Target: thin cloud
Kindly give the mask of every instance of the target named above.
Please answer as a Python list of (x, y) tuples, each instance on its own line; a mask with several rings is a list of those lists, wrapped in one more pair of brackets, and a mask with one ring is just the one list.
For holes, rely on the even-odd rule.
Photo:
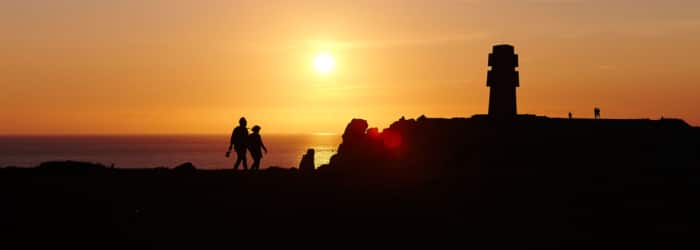
[(456, 35), (438, 37), (418, 38), (395, 39), (383, 40), (367, 40), (345, 41), (306, 40), (301, 42), (306, 45), (315, 48), (325, 48), (342, 50), (357, 49), (366, 49), (385, 48), (398, 47), (415, 46), (436, 45), (450, 43), (461, 42), (485, 39), (490, 36), (484, 32), (476, 32), (476, 33)]
[(344, 40), (346, 41), (316, 39), (296, 40), (291, 40), (287, 42), (280, 42), (278, 41), (274, 43), (258, 41), (238, 41), (238, 46), (229, 50), (239, 52), (243, 51), (247, 53), (253, 52), (256, 53), (271, 53), (289, 50), (303, 49), (310, 48), (315, 50), (319, 49), (338, 50), (371, 49), (376, 49), (417, 46), (426, 46), (439, 45), (451, 43), (457, 43), (477, 40), (481, 40), (491, 37), (487, 32), (475, 32), (470, 34), (464, 34), (440, 36), (425, 36), (425, 38), (403, 38), (378, 40)]

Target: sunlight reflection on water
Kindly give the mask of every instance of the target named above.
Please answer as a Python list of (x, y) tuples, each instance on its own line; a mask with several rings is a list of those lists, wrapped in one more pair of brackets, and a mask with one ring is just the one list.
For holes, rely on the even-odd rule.
[(331, 157), (336, 153), (337, 149), (337, 147), (331, 147), (319, 146), (313, 149), (315, 149), (314, 161), (316, 165), (316, 169), (317, 168), (324, 164), (328, 164), (330, 160)]

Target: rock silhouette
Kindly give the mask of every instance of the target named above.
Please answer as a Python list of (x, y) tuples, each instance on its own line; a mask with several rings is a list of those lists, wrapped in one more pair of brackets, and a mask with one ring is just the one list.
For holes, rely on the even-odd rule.
[(106, 173), (109, 169), (105, 166), (101, 164), (84, 162), (76, 161), (53, 161), (49, 162), (45, 162), (36, 167), (37, 170), (45, 173), (49, 173), (62, 175), (71, 174), (81, 175), (98, 174)]
[[(506, 164), (525, 168), (542, 164), (570, 164), (564, 159), (574, 159), (591, 164), (603, 164), (589, 159), (606, 159), (605, 164), (620, 163), (647, 165), (664, 162), (669, 159), (688, 163), (692, 162), (694, 155), (690, 153), (697, 145), (697, 129), (678, 119), (648, 120), (616, 120), (608, 119), (595, 121), (587, 119), (550, 118), (539, 116), (517, 116), (510, 120), (496, 120), (487, 116), (479, 115), (470, 118), (459, 118), (445, 119), (439, 118), (409, 119), (395, 122), (378, 134), (368, 129), (365, 134), (358, 131), (367, 127), (367, 121), (355, 119), (349, 123), (343, 141), (329, 167), (343, 171), (354, 166), (383, 168), (400, 167), (404, 169), (424, 169), (434, 171), (456, 168), (468, 168), (492, 165)], [(400, 144), (392, 146), (391, 142), (401, 140)]]
[(173, 168), (173, 171), (183, 173), (193, 173), (197, 171), (196, 167), (191, 163), (189, 162), (176, 166), (177, 167)]
[(300, 172), (305, 173), (309, 173), (314, 171), (315, 169), (315, 165), (314, 161), (315, 151), (314, 149), (308, 149), (306, 154), (303, 155), (298, 168)]

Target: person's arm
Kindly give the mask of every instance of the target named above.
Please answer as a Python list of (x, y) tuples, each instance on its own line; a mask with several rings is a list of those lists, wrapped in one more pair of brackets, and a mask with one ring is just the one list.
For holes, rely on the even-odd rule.
[(235, 132), (236, 132), (235, 129), (235, 127), (231, 135), (230, 142), (228, 149), (229, 152), (232, 148), (234, 140)]

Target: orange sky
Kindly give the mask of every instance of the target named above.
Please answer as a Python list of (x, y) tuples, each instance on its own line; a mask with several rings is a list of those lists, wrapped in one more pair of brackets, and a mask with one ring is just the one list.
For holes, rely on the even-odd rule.
[[(351, 117), (367, 118), (372, 126), (385, 127), (400, 116), (458, 117), (487, 112), (488, 89), (485, 85), (488, 54), (495, 43), (512, 43), (520, 57), (521, 86), (518, 91), (519, 112), (562, 118), (570, 111), (577, 117), (591, 117), (593, 106), (600, 106), (603, 117), (632, 118), (680, 117), (697, 126), (700, 122), (700, 1), (603, 0), (448, 0), (262, 1), (127, 0), (113, 1), (74, 0), (7, 0), (0, 2), (0, 134), (228, 133), (241, 114), (263, 127), (263, 133), (341, 132)], [(325, 76), (313, 72), (312, 61), (315, 54), (326, 51), (336, 58), (337, 70)]]

